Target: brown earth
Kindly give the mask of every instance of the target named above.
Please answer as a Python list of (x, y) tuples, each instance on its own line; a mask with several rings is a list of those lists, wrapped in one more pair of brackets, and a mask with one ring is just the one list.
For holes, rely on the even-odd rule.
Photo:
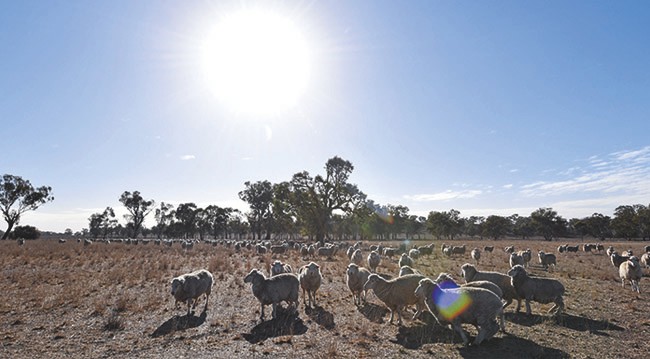
[[(0, 303), (0, 358), (196, 358), (329, 357), (362, 358), (382, 357), (499, 358), (554, 358), (561, 357), (594, 358), (646, 357), (650, 351), (650, 315), (648, 311), (648, 279), (641, 280), (641, 294), (633, 293), (628, 285), (622, 290), (617, 273), (605, 254), (556, 254), (558, 242), (529, 241), (457, 241), (453, 244), (467, 243), (468, 251), (474, 246), (496, 245), (494, 253), (484, 253), (479, 269), (504, 272), (509, 269), (503, 246), (513, 244), (518, 248), (530, 247), (534, 253), (541, 249), (558, 255), (558, 267), (547, 274), (533, 261), (529, 270), (532, 274), (560, 279), (567, 289), (565, 314), (556, 320), (545, 312), (552, 306), (532, 303), (533, 315), (514, 314), (514, 304), (506, 309), (506, 334), (500, 333), (478, 347), (464, 347), (458, 335), (438, 324), (407, 319), (402, 327), (388, 323), (389, 313), (373, 293), (368, 294), (368, 304), (356, 308), (345, 284), (345, 268), (348, 263), (343, 252), (331, 261), (315, 259), (321, 266), (324, 282), (318, 294), (318, 306), (313, 310), (300, 303), (298, 316), (283, 312), (272, 321), (270, 307), (266, 310), (267, 321), (259, 322), (259, 304), (242, 278), (253, 268), (263, 268), (266, 273), (272, 260), (271, 255), (259, 256), (245, 250), (239, 253), (225, 247), (200, 244), (186, 252), (177, 244), (171, 248), (163, 246), (95, 243), (86, 247), (76, 242), (59, 243), (49, 240), (37, 240), (19, 246), (13, 241), (0, 241), (0, 262), (3, 299)], [(169, 283), (172, 277), (204, 267), (215, 275), (215, 283), (207, 312), (201, 312), (202, 304), (194, 315), (187, 317), (183, 308), (175, 309)], [(442, 256), (437, 242), (434, 254), (419, 260), (415, 267), (432, 278), (443, 270), (458, 276), (460, 265), (470, 261), (469, 254), (452, 259)], [(617, 242), (611, 244), (620, 251), (630, 248), (640, 255), (644, 242)], [(278, 257), (296, 268), (307, 262), (295, 252)], [(378, 272), (394, 275), (398, 272), (396, 261), (384, 259)], [(470, 335), (477, 334), (473, 327), (465, 326)]]

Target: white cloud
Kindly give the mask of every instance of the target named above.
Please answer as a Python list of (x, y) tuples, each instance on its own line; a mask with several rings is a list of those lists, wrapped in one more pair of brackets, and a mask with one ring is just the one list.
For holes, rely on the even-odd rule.
[(192, 154), (188, 155), (184, 155), (179, 158), (184, 161), (190, 160), (194, 160), (196, 158), (195, 155), (191, 155)]
[(414, 201), (418, 202), (441, 201), (445, 201), (455, 199), (462, 199), (473, 198), (481, 194), (483, 192), (480, 190), (469, 190), (457, 191), (447, 190), (447, 191), (431, 194), (404, 195), (404, 198)]
[(503, 185), (502, 188), (506, 189), (510, 189), (513, 188), (513, 184), (505, 184), (507, 185)]

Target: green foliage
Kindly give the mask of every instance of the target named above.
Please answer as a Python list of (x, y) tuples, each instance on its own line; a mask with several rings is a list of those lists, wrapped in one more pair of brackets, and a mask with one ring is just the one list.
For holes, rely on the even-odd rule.
[(537, 233), (543, 236), (545, 240), (550, 241), (554, 238), (556, 238), (565, 234), (568, 224), (566, 220), (560, 216), (551, 208), (540, 208), (530, 214), (531, 222)]
[(11, 234), (12, 238), (16, 239), (21, 238), (28, 240), (34, 240), (39, 238), (41, 233), (36, 227), (26, 225), (24, 226), (16, 226)]
[(141, 195), (139, 191), (135, 191), (132, 193), (126, 190), (120, 197), (119, 201), (123, 204), (129, 213), (123, 216), (127, 221), (127, 226), (130, 230), (130, 238), (137, 238), (145, 218), (154, 208), (154, 200), (145, 200)]
[(29, 181), (17, 176), (6, 174), (0, 179), (0, 211), (8, 225), (6, 231), (2, 234), (2, 239), (6, 239), (14, 226), (19, 223), (21, 214), (31, 210), (35, 210), (44, 204), (55, 199), (51, 194), (52, 188), (48, 186), (42, 186), (35, 189)]
[(117, 222), (114, 211), (111, 207), (107, 207), (102, 213), (98, 213), (92, 214), (89, 218), (89, 234), (95, 239), (101, 236), (104, 239), (115, 230), (117, 226)]
[(496, 215), (492, 215), (487, 217), (482, 225), (482, 233), (486, 236), (492, 238), (496, 240), (506, 235), (511, 231), (512, 223), (508, 218)]

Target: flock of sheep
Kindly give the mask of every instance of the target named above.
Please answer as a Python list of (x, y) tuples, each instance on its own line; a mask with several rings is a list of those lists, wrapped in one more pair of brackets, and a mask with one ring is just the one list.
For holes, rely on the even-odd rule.
[[(509, 256), (510, 270), (506, 273), (477, 270), (482, 251), (475, 247), (469, 254), (476, 264), (466, 263), (461, 266), (460, 271), (465, 283), (459, 285), (448, 273), (441, 273), (436, 279), (428, 278), (415, 269), (418, 258), (432, 253), (433, 245), (410, 248), (385, 248), (376, 244), (362, 250), (361, 241), (346, 248), (346, 255), (350, 262), (345, 271), (346, 282), (356, 306), (365, 302), (367, 292), (372, 291), (391, 313), (390, 324), (397, 315), (398, 326), (403, 324), (403, 310), (414, 305), (415, 309), (412, 319), (421, 318), (423, 312), (428, 311), (441, 325), (450, 325), (461, 337), (466, 346), (470, 340), (460, 324), (470, 324), (476, 326), (478, 333), (472, 344), (477, 345), (493, 336), (500, 330), (505, 333), (504, 309), (517, 300), (516, 312), (520, 312), (521, 300), (525, 302), (527, 315), (531, 315), (531, 302), (555, 304), (549, 311), (557, 316), (563, 312), (565, 287), (558, 279), (532, 276), (526, 270), (532, 258), (532, 251), (528, 249), (517, 251), (512, 246), (503, 248)], [(292, 312), (296, 312), (299, 304), (300, 289), (302, 290), (303, 304), (310, 307), (317, 305), (317, 294), (323, 280), (319, 265), (312, 261), (294, 271), (290, 265), (277, 260), (270, 265), (268, 278), (261, 269), (252, 269), (244, 279), (244, 283), (251, 283), (252, 293), (260, 304), (260, 320), (265, 321), (265, 306), (272, 305), (272, 318), (278, 317), (277, 309), (284, 301)], [(205, 309), (214, 277), (206, 269), (176, 277), (172, 281), (172, 292), (177, 302), (187, 303), (188, 316), (202, 294), (206, 297)], [(648, 266), (649, 253), (645, 253), (640, 259), (627, 252), (620, 255), (610, 247), (607, 251), (612, 263), (618, 267), (623, 286), (628, 280), (635, 291), (639, 292), (639, 281), (643, 275), (641, 265)], [(256, 244), (245, 245), (261, 254), (268, 253), (281, 254), (295, 248), (306, 260), (318, 256), (331, 259), (345, 244), (331, 244), (321, 247), (285, 243), (280, 245)], [(398, 254), (399, 269), (395, 276), (375, 273), (383, 260), (388, 260)], [(557, 265), (556, 254), (538, 251), (538, 263), (546, 270)], [(465, 246), (450, 246), (443, 244), (441, 248), (443, 254), (450, 256), (465, 255)], [(587, 252), (604, 250), (603, 246), (586, 244), (583, 250)], [(557, 249), (559, 253), (576, 252), (572, 246), (564, 245)], [(487, 245), (482, 252), (492, 252), (495, 248)], [(241, 249), (245, 244), (235, 243), (236, 249)], [(369, 254), (364, 257), (363, 250), (369, 250)]]

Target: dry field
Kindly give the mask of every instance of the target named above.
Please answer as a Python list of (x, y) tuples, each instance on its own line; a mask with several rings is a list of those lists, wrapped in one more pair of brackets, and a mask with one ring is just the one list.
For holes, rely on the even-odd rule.
[[(436, 324), (406, 319), (403, 327), (388, 324), (389, 313), (372, 293), (368, 295), (368, 303), (360, 307), (355, 306), (345, 284), (345, 268), (348, 263), (342, 250), (333, 261), (317, 259), (324, 277), (316, 309), (307, 308), (301, 303), (297, 317), (286, 313), (271, 321), (269, 306), (265, 323), (259, 321), (259, 304), (242, 278), (253, 268), (263, 268), (267, 274), (272, 255), (259, 256), (248, 252), (201, 244), (186, 252), (179, 247), (95, 243), (86, 247), (72, 241), (60, 244), (55, 241), (37, 240), (19, 247), (14, 241), (0, 241), (1, 283), (4, 297), (0, 304), (0, 358), (187, 358), (338, 357), (351, 358), (384, 357), (545, 358), (568, 357), (587, 358), (646, 357), (650, 351), (649, 279), (641, 280), (641, 295), (633, 293), (629, 286), (622, 290), (617, 272), (604, 254), (557, 254), (558, 242), (518, 241), (453, 242), (467, 244), (469, 252), (473, 246), (496, 245), (494, 253), (484, 253), (479, 269), (505, 272), (509, 268), (503, 246), (513, 244), (519, 249), (544, 250), (558, 255), (558, 269), (547, 274), (538, 266), (535, 255), (530, 273), (558, 278), (566, 287), (566, 312), (557, 320), (545, 313), (551, 305), (532, 304), (533, 315), (514, 314), (514, 304), (506, 309), (507, 334), (500, 333), (478, 347), (463, 347), (461, 339), (449, 329)], [(215, 275), (215, 283), (207, 312), (198, 311), (191, 317), (185, 316), (185, 308), (175, 309), (169, 283), (173, 276), (205, 267)], [(458, 275), (461, 264), (471, 261), (469, 257), (443, 258), (437, 242), (434, 255), (418, 260), (416, 268), (434, 278), (441, 270)], [(306, 263), (295, 251), (278, 258), (296, 268)], [(645, 243), (615, 242), (614, 246), (620, 252), (629, 248), (640, 254)], [(378, 272), (394, 275), (398, 271), (396, 260), (383, 260)], [(471, 335), (477, 334), (473, 327), (465, 327)]]

